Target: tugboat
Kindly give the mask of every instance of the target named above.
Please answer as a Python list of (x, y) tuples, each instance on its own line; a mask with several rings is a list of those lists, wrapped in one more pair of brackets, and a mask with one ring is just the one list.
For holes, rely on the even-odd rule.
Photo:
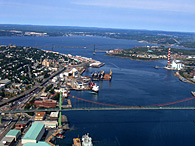
[(92, 138), (90, 136), (89, 138), (89, 133), (88, 133), (82, 136), (82, 146), (93, 146), (92, 142)]
[(55, 137), (61, 139), (65, 138), (66, 137), (62, 135), (64, 134), (59, 134)]
[(96, 83), (92, 88), (92, 91), (97, 92), (99, 92), (99, 85), (98, 87)]
[(73, 138), (73, 145), (71, 146), (81, 146), (81, 143), (80, 138)]
[(97, 84), (93, 82), (89, 82), (89, 87), (92, 91), (97, 92), (99, 92), (99, 86), (97, 86)]
[(62, 135), (65, 133), (62, 129), (57, 135), (56, 138), (63, 139), (65, 136)]

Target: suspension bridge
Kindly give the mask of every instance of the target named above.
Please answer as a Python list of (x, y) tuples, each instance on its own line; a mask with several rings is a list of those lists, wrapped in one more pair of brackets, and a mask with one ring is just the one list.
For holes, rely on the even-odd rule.
[(69, 106), (66, 106), (66, 105), (62, 107), (61, 97), (61, 93), (60, 92), (59, 104), (58, 108), (54, 108), (36, 109), (26, 109), (24, 108), (26, 104), (30, 104), (29, 103), (23, 104), (21, 104), (18, 106), (7, 108), (1, 109), (0, 112), (0, 124), (1, 122), (1, 113), (21, 113), (36, 112), (40, 112), (59, 111), (59, 121), (61, 121), (61, 112), (64, 111), (96, 111), (101, 110), (103, 111), (108, 110), (112, 111), (110, 110), (194, 110), (195, 108), (195, 96), (190, 97), (186, 98), (171, 102), (157, 104), (151, 105), (126, 105), (120, 105), (105, 103), (89, 100), (88, 100), (84, 98), (77, 97), (69, 94), (68, 96), (70, 101)]
[(120, 105), (105, 103), (89, 100), (71, 95), (68, 95), (70, 99), (71, 103), (71, 106), (64, 106), (60, 107), (60, 101), (59, 104), (59, 108), (39, 109), (30, 109), (26, 110), (22, 107), (26, 106), (23, 104), (20, 105), (15, 107), (7, 108), (1, 110), (2, 113), (13, 113), (28, 112), (47, 111), (70, 111), (95, 110), (163, 110), (170, 109), (168, 110), (177, 109), (183, 109), (181, 110), (188, 109), (195, 109), (195, 98), (194, 96), (182, 99), (176, 101), (158, 104), (150, 105)]

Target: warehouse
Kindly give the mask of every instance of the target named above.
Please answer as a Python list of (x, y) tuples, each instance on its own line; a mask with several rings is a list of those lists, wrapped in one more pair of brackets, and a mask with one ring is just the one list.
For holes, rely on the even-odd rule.
[(29, 130), (27, 132), (22, 139), (22, 144), (27, 143), (37, 143), (37, 141), (39, 141), (42, 137), (45, 131), (45, 125), (41, 123), (33, 123)]
[(7, 133), (5, 137), (14, 137), (15, 141), (16, 141), (19, 136), (20, 136), (21, 132), (20, 130), (13, 129), (11, 130)]

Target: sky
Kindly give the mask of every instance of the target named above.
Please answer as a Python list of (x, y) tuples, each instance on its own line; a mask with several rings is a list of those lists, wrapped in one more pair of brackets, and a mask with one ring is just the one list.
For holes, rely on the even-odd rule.
[(195, 32), (195, 0), (0, 0), (0, 24), (22, 24), (39, 25), (62, 26), (72, 26), (91, 27), (110, 28), (133, 29), (158, 30), (172, 31), (187, 32)]

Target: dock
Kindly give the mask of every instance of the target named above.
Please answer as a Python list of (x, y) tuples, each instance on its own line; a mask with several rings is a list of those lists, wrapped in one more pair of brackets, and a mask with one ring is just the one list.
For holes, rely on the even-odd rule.
[(56, 137), (56, 135), (62, 130), (60, 129), (56, 130), (50, 137), (49, 135), (49, 139), (48, 137), (45, 141), (46, 142), (52, 146), (54, 146), (53, 142), (52, 144), (51, 141), (52, 139)]
[(67, 99), (67, 105), (62, 105), (62, 108), (72, 108), (72, 104), (70, 99)]

